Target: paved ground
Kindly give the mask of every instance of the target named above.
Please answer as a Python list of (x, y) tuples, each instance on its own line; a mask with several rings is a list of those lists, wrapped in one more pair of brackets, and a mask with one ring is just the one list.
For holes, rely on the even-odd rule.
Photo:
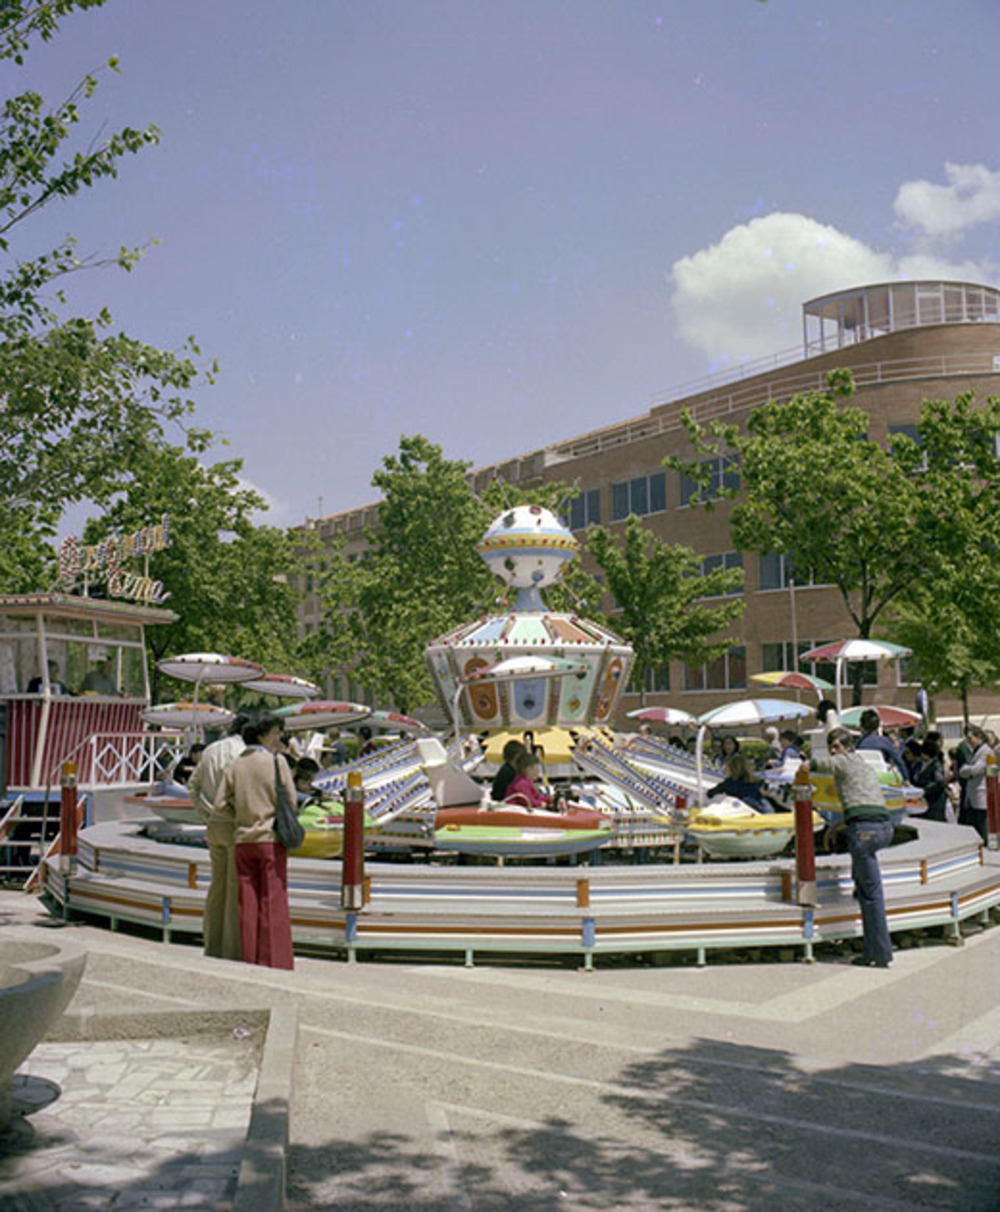
[[(721, 966), (602, 964), (592, 973), (533, 964), (463, 967), (455, 963), (298, 961), (293, 974), (207, 960), (191, 945), (171, 946), (90, 926), (69, 925), (91, 954), (73, 1009), (255, 1007), (294, 1003), (301, 1017), (292, 1128), (290, 1206), (294, 1209), (404, 1209), (408, 1212), (538, 1212), (549, 1209), (848, 1210), (928, 1208), (998, 1212), (1000, 1192), (1000, 928), (971, 933), (962, 949), (935, 942), (900, 952), (889, 972), (852, 968), (844, 956), (811, 965), (766, 960)], [(64, 1087), (62, 1097), (30, 1118), (37, 1133), (73, 1098), (76, 1079), (58, 1056), (42, 1053), (31, 1071)], [(105, 1207), (147, 1206), (148, 1180), (139, 1175), (105, 1189)], [(0, 922), (38, 918), (34, 901), (0, 893)], [(191, 1186), (177, 1206), (224, 1208), (226, 1196)], [(108, 1080), (99, 1098), (108, 1112), (93, 1136), (112, 1132), (116, 1081)], [(210, 1151), (181, 1147), (171, 1165), (210, 1166)], [(0, 1207), (33, 1209), (52, 1205), (9, 1202), (12, 1188), (0, 1185)], [(92, 1141), (77, 1128), (81, 1158)], [(180, 1055), (173, 1075), (183, 1074), (190, 1058)]]

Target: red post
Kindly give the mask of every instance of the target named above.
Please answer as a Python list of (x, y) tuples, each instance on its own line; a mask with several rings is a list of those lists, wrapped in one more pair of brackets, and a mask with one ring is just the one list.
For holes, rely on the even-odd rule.
[(67, 762), (62, 765), (61, 778), (61, 806), (60, 829), (60, 870), (67, 874), (71, 866), (71, 858), (77, 854), (77, 771), (75, 762)]
[(348, 775), (348, 784), (346, 794), (344, 824), (344, 842), (342, 864), (341, 908), (358, 911), (364, 907), (364, 796), (361, 773), (352, 770)]
[(796, 848), (797, 901), (799, 905), (816, 906), (816, 880), (815, 845), (811, 788), (807, 769), (803, 765), (797, 770), (794, 781)]
[(986, 759), (987, 789), (987, 826), (988, 848), (992, 850), (1000, 849), (1000, 783), (996, 756), (991, 752)]

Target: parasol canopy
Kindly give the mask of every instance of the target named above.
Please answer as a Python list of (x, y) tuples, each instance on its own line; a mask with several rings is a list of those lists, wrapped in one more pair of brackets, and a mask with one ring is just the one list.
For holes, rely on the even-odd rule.
[(475, 682), (516, 680), (520, 678), (559, 677), (585, 674), (589, 668), (586, 662), (568, 660), (563, 658), (527, 655), (507, 658), (494, 664), (478, 668), (465, 679), (466, 684)]
[(696, 717), (683, 710), (667, 706), (650, 706), (636, 709), (626, 713), (627, 718), (636, 719), (647, 722), (656, 723), (672, 726), (694, 725), (698, 722)]
[(860, 726), (861, 716), (866, 711), (872, 710), (878, 713), (880, 726), (894, 728), (915, 726), (921, 722), (923, 717), (916, 711), (888, 704), (873, 704), (866, 706), (862, 705), (846, 709), (840, 716), (840, 721), (843, 726), (851, 728), (856, 728)]
[(835, 684), (836, 700), (838, 715), (841, 711), (843, 682), (842, 669), (844, 662), (902, 658), (912, 655), (911, 649), (886, 641), (867, 638), (853, 638), (822, 645), (808, 651), (800, 657), (800, 661), (823, 662), (834, 661), (836, 665)]
[(142, 719), (147, 723), (167, 727), (190, 728), (217, 728), (229, 725), (234, 717), (232, 712), (215, 704), (180, 701), (151, 706), (142, 711)]
[(886, 641), (867, 638), (854, 638), (852, 639), (835, 641), (812, 649), (802, 654), (798, 660), (814, 662), (877, 660), (911, 656), (911, 649)]
[(160, 660), (156, 666), (168, 676), (197, 683), (208, 681), (215, 683), (241, 683), (264, 675), (263, 667), (251, 661), (218, 653), (191, 653), (178, 655)]
[(426, 733), (430, 731), (426, 725), (419, 720), (404, 714), (388, 710), (376, 709), (370, 712), (369, 722), (377, 727), (395, 730), (405, 733)]
[(297, 699), (316, 699), (320, 693), (320, 688), (306, 679), (292, 675), (278, 674), (269, 672), (242, 683), (244, 689), (279, 697)]
[(721, 705), (697, 717), (699, 725), (711, 727), (723, 727), (754, 726), (807, 716), (814, 713), (810, 705), (788, 700), (761, 698), (741, 700)]
[(813, 690), (819, 697), (824, 692), (834, 690), (834, 685), (825, 679), (796, 670), (790, 671), (772, 671), (750, 675), (752, 680), (771, 687), (800, 690)]
[(366, 719), (372, 715), (372, 709), (365, 705), (349, 702), (321, 700), (309, 700), (279, 708), (273, 713), (282, 720), (287, 731), (300, 731), (310, 729), (320, 730), (324, 728), (351, 724)]
[(700, 807), (704, 802), (703, 771), (703, 757), (704, 737), (708, 727), (751, 727), (788, 719), (796, 719), (812, 714), (814, 710), (807, 705), (793, 701), (763, 698), (741, 700), (721, 705), (698, 717), (699, 728), (697, 733), (695, 757), (697, 781), (697, 802)]

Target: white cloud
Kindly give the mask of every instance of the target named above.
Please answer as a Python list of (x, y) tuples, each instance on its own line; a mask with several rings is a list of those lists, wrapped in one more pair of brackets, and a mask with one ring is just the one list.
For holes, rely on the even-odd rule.
[(243, 476), (238, 476), (238, 482), (241, 488), (253, 491), (263, 498), (266, 503), (266, 507), (251, 514), (251, 520), (254, 525), (266, 525), (280, 527), (291, 525), (291, 512), (287, 504), (279, 500), (258, 484)]
[(943, 185), (924, 180), (905, 181), (898, 191), (894, 206), (895, 212), (902, 223), (925, 236), (935, 239), (954, 237), (970, 227), (1000, 218), (1000, 172), (994, 172), (982, 164), (966, 165), (945, 163), (947, 184)]
[(970, 261), (956, 262), (929, 251), (900, 257), (877, 250), (855, 238), (801, 214), (776, 212), (730, 229), (719, 242), (675, 262), (671, 271), (672, 301), (681, 338), (709, 355), (715, 364), (754, 358), (791, 348), (801, 340), (801, 304), (823, 294), (868, 283), (921, 277), (989, 281), (995, 276), (992, 267)]
[(777, 212), (730, 229), (718, 243), (676, 262), (672, 268), (673, 302), (681, 338), (717, 359), (754, 357), (792, 346), (801, 334), (801, 303), (814, 296), (866, 282), (884, 280), (893, 276), (892, 260), (856, 239), (800, 214)]

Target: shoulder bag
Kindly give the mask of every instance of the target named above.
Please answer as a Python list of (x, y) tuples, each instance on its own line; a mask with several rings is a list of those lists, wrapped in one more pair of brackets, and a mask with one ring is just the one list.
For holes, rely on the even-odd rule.
[(279, 842), (286, 850), (293, 851), (301, 847), (305, 838), (305, 830), (299, 820), (295, 807), (290, 800), (280, 774), (279, 759), (276, 754), (274, 760), (276, 805), (274, 830)]

